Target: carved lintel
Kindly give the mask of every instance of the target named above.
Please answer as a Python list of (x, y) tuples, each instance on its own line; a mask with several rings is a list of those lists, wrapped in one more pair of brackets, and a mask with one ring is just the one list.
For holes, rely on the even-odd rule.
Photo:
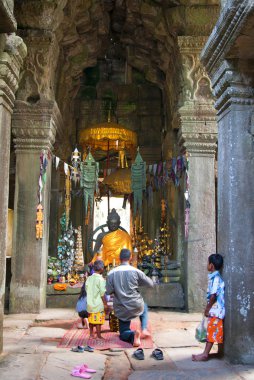
[(180, 118), (181, 122), (181, 126), (178, 135), (178, 145), (182, 151), (201, 156), (214, 156), (216, 152), (217, 146), (217, 129), (215, 109), (213, 108), (211, 104), (197, 104), (194, 102), (190, 102), (179, 109)]
[[(17, 19), (18, 25), (25, 29), (25, 28), (30, 29), (34, 28), (40, 30), (56, 30), (59, 26), (63, 18), (63, 10), (68, 0), (52, 0), (48, 1), (42, 0), (30, 0), (28, 1), (15, 1), (15, 15)], [(78, 6), (75, 3), (79, 4), (79, 1), (73, 1), (70, 3), (74, 3), (74, 6)], [(81, 4), (85, 7), (86, 0)]]
[(20, 70), (24, 59), (26, 55), (26, 47), (21, 38), (13, 34), (8, 36), (6, 42), (5, 51), (0, 54), (0, 94), (1, 100), (9, 110), (11, 112), (14, 105), (15, 96), (18, 86)]
[(208, 36), (178, 36), (177, 40), (180, 51), (183, 54), (190, 54), (188, 53), (195, 54), (200, 54), (200, 53), (204, 46), (208, 38)]
[(222, 9), (220, 16), (204, 48), (201, 54), (201, 60), (208, 72), (210, 77), (212, 78), (214, 74), (218, 69), (226, 58), (229, 51), (246, 24), (249, 16), (254, 11), (254, 4), (252, 0), (231, 0), (233, 1), (228, 1)]
[(222, 114), (232, 104), (250, 105), (254, 104), (254, 91), (253, 87), (251, 83), (251, 79), (245, 75), (240, 73), (234, 66), (234, 61), (224, 60), (216, 72), (213, 73), (213, 86), (215, 95), (217, 99), (215, 103), (215, 107), (218, 111), (218, 115)]
[(62, 119), (56, 102), (52, 101), (46, 101), (39, 104), (33, 105), (20, 101), (16, 101), (13, 114), (12, 132), (15, 137), (14, 140), (16, 152), (17, 153), (45, 149), (53, 150), (53, 146), (57, 130), (62, 124)]

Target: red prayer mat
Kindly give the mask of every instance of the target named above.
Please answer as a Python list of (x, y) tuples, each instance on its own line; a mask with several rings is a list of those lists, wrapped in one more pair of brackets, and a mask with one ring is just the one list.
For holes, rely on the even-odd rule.
[[(131, 348), (133, 347), (130, 343), (124, 342), (119, 339), (119, 333), (113, 332), (110, 331), (108, 321), (105, 321), (105, 323), (102, 327), (102, 335), (104, 340), (89, 339), (89, 329), (78, 329), (77, 327), (80, 322), (80, 318), (79, 320), (75, 321), (72, 326), (64, 335), (57, 347), (62, 348), (69, 348), (78, 346), (84, 346), (88, 345), (98, 350), (106, 350), (112, 348)], [(141, 339), (141, 343), (140, 347), (145, 348), (153, 348), (153, 343), (151, 335), (145, 339)], [(133, 330), (140, 329), (140, 324), (139, 320), (135, 320), (131, 322), (131, 329)], [(150, 325), (147, 329), (151, 332)]]

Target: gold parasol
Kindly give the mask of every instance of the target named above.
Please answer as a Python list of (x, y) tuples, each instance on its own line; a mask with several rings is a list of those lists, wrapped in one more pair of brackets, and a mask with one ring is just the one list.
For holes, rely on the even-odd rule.
[(131, 187), (131, 169), (127, 168), (120, 168), (113, 172), (104, 178), (106, 179), (103, 180), (103, 184), (108, 185), (112, 192), (116, 194), (129, 194), (132, 192)]
[(108, 151), (113, 150), (117, 151), (125, 149), (132, 151), (136, 149), (137, 143), (137, 136), (136, 132), (127, 129), (121, 125), (110, 121), (111, 122), (100, 123), (88, 128), (84, 129), (80, 131), (79, 140), (81, 145), (90, 146), (95, 150), (99, 150)]

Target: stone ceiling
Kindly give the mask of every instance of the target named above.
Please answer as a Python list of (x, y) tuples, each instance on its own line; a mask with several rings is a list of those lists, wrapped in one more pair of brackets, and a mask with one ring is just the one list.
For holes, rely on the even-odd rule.
[(45, 99), (49, 100), (56, 99), (65, 120), (69, 120), (74, 111), (74, 101), (79, 90), (82, 76), (85, 68), (95, 66), (98, 59), (112, 54), (112, 40), (114, 54), (127, 61), (129, 65), (143, 72), (147, 80), (157, 85), (163, 90), (168, 108), (173, 109), (177, 101), (179, 81), (179, 50), (177, 44), (177, 35), (209, 35), (215, 23), (218, 12), (218, 1), (212, 0), (77, 0), (16, 0), (14, 9), (20, 34), (24, 39), (29, 51), (18, 95), (19, 99), (27, 101), (31, 100), (35, 102)]

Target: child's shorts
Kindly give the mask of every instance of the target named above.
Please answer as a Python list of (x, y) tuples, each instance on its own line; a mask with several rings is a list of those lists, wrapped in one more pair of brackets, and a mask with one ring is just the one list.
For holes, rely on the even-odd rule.
[(96, 325), (98, 324), (103, 325), (105, 322), (105, 312), (103, 311), (101, 312), (93, 313), (89, 313), (89, 315), (88, 320), (90, 324), (94, 324)]
[(223, 343), (223, 320), (216, 317), (210, 317), (208, 318), (207, 333), (207, 342), (214, 343)]
[(87, 311), (85, 309), (84, 311), (78, 312), (79, 317), (83, 319), (86, 318), (88, 318), (89, 315)]

